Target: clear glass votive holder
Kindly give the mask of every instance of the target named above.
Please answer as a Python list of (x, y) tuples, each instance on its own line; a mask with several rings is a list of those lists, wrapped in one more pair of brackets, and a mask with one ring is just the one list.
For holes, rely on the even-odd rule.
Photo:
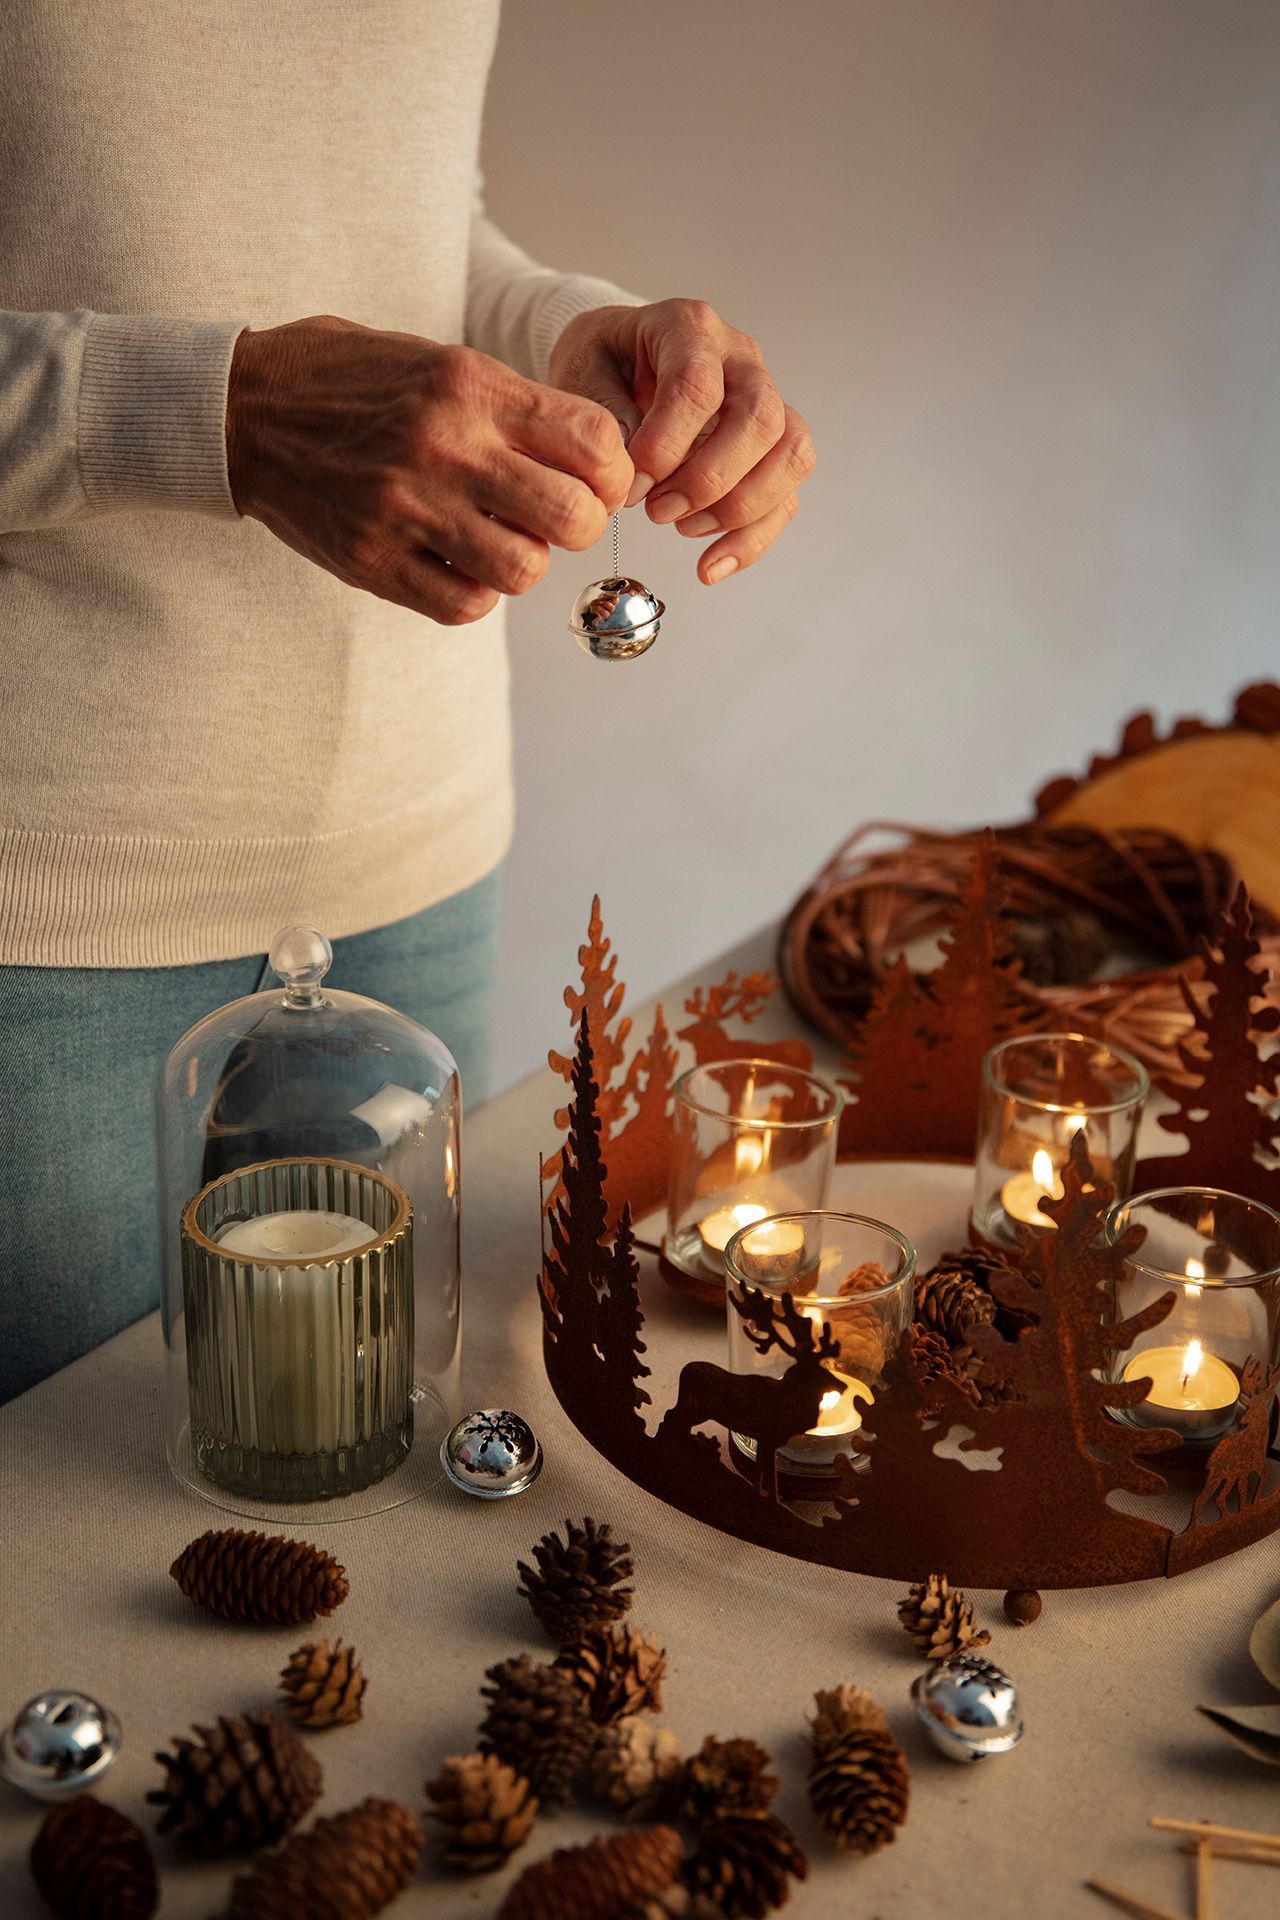
[[(837, 1457), (864, 1464), (853, 1438), (866, 1421), (873, 1430), (875, 1401), (884, 1388), (885, 1373), (912, 1322), (916, 1250), (896, 1227), (864, 1215), (826, 1211), (786, 1213), (745, 1227), (732, 1236), (725, 1253), (729, 1365), (736, 1380), (738, 1424), (730, 1429), (733, 1445), (766, 1473), (774, 1455), (778, 1474), (800, 1481), (834, 1481)], [(763, 1345), (761, 1326), (734, 1304), (746, 1302), (751, 1291), (764, 1295), (781, 1319), (782, 1345)], [(752, 1394), (752, 1381), (787, 1377), (787, 1396)], [(768, 1432), (751, 1431), (751, 1412), (759, 1404), (758, 1426), (769, 1423)]]
[(1107, 1234), (1114, 1244), (1134, 1225), (1145, 1229), (1145, 1241), (1128, 1260), (1114, 1291), (1112, 1320), (1125, 1320), (1173, 1290), (1176, 1303), (1167, 1318), (1136, 1337), (1130, 1349), (1114, 1354), (1109, 1378), (1116, 1381), (1152, 1380), (1147, 1398), (1136, 1406), (1115, 1410), (1114, 1417), (1130, 1425), (1175, 1429), (1190, 1446), (1209, 1446), (1240, 1423), (1247, 1403), (1244, 1387), (1255, 1393), (1280, 1354), (1280, 1215), (1261, 1203), (1227, 1192), (1206, 1188), (1169, 1188), (1144, 1193), (1116, 1205), (1107, 1219)]
[(990, 1050), (983, 1061), (973, 1207), (975, 1234), (996, 1246), (1016, 1246), (1018, 1225), (1046, 1233), (1056, 1230), (1055, 1223), (1039, 1209), (1041, 1198), (1063, 1196), (1062, 1172), (1075, 1134), (1083, 1133), (1093, 1169), (1123, 1199), (1131, 1193), (1139, 1129), (1150, 1084), (1146, 1068), (1129, 1053), (1083, 1034), (1066, 1031), (1007, 1039)]
[(835, 1158), (843, 1096), (832, 1086), (806, 1071), (765, 1059), (739, 1058), (698, 1066), (685, 1073), (675, 1084), (667, 1229), (663, 1249), (667, 1259), (698, 1283), (723, 1283), (725, 1249), (734, 1232), (772, 1215), (823, 1207)]

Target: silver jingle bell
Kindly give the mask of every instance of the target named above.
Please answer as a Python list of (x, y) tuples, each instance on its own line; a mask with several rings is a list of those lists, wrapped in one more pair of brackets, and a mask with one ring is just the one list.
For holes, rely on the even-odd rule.
[(619, 576), (591, 583), (575, 600), (569, 625), (581, 648), (594, 658), (607, 661), (621, 661), (637, 658), (649, 649), (658, 635), (665, 605), (640, 582), (632, 578)]
[(960, 1655), (939, 1661), (912, 1684), (912, 1697), (920, 1722), (939, 1751), (956, 1762), (967, 1763), (1008, 1752), (1022, 1740), (1024, 1728), (1016, 1686), (997, 1665), (977, 1655)]
[(5, 1778), (35, 1799), (53, 1801), (80, 1793), (101, 1777), (116, 1760), (122, 1744), (122, 1729), (116, 1715), (85, 1694), (69, 1689), (53, 1689), (27, 1702), (0, 1740), (0, 1762)]
[(518, 1415), (508, 1410), (480, 1409), (462, 1418), (445, 1438), (440, 1449), (441, 1462), (452, 1482), (468, 1494), (485, 1499), (499, 1499), (519, 1494), (531, 1486), (541, 1470), (543, 1457), (538, 1440), (527, 1423)]

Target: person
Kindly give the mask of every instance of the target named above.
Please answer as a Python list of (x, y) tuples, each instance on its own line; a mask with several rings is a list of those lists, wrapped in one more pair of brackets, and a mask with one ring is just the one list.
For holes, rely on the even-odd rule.
[(503, 235), (484, 212), (475, 160), (498, 0), (232, 0), (193, 9), (174, 0), (8, 0), (0, 27), (0, 620), (7, 660), (0, 738), (0, 1314), (0, 1400), (28, 1387), (157, 1303), (151, 1096), (157, 1065), (180, 1032), (215, 1006), (266, 983), (264, 953), (278, 928), (308, 921), (335, 940), (334, 982), (393, 1004), (446, 1039), (473, 1100), (482, 1082), (501, 864), (513, 824), (502, 600), (535, 587), (554, 547), (586, 551), (625, 502), (704, 545), (696, 569), (709, 587), (757, 560), (787, 523), (814, 457), (806, 425), (779, 395), (753, 342), (698, 299), (644, 301), (602, 280), (546, 269)]

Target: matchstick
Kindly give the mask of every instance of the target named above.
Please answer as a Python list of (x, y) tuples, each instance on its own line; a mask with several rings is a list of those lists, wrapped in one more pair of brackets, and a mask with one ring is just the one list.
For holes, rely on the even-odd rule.
[(1085, 1882), (1086, 1887), (1095, 1892), (1108, 1901), (1137, 1920), (1186, 1920), (1185, 1915), (1178, 1914), (1163, 1906), (1148, 1901), (1113, 1882), (1094, 1876)]
[(1195, 1920), (1212, 1920), (1211, 1862), (1212, 1858), (1212, 1842), (1201, 1836), (1197, 1841), (1195, 1861)]
[(1195, 1822), (1152, 1816), (1148, 1823), (1151, 1828), (1192, 1836), (1196, 1840), (1205, 1839), (1214, 1842), (1238, 1843), (1266, 1849), (1280, 1849), (1280, 1834), (1271, 1834), (1219, 1825), (1202, 1821)]
[[(1272, 1848), (1252, 1846), (1221, 1844), (1210, 1841), (1208, 1843), (1214, 1859), (1240, 1861), (1269, 1865), (1280, 1867), (1280, 1848)], [(1182, 1844), (1181, 1851), (1188, 1855), (1197, 1854), (1201, 1843), (1188, 1838)]]

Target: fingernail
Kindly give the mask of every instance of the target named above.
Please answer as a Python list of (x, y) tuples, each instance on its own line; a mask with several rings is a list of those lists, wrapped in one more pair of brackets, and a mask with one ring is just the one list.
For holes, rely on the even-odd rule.
[(707, 568), (705, 577), (708, 584), (714, 585), (735, 571), (739, 565), (737, 558), (731, 555), (725, 555), (714, 562)]
[(637, 470), (624, 505), (629, 508), (639, 503), (647, 495), (654, 484), (654, 477), (642, 471)]
[(678, 492), (670, 492), (661, 495), (651, 502), (649, 510), (649, 517), (655, 524), (667, 524), (683, 518), (690, 512), (691, 504), (687, 497)]
[(711, 533), (719, 529), (720, 523), (715, 513), (708, 509), (692, 515), (680, 523), (679, 531), (684, 535), (695, 537)]

